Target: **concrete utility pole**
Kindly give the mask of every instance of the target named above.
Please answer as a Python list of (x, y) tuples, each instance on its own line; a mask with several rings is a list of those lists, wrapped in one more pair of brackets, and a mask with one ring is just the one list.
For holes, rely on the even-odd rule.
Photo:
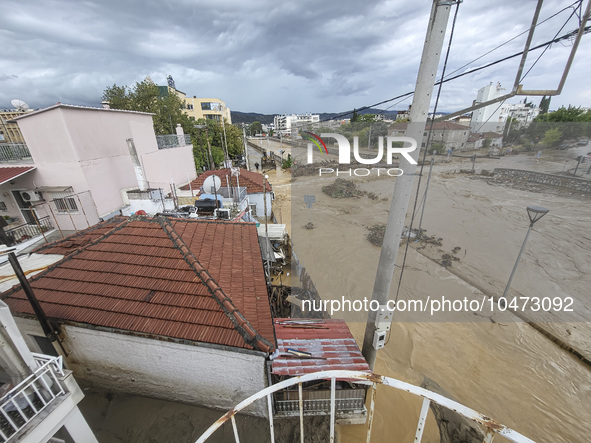
[[(458, 0), (434, 0), (430, 17), (417, 79), (413, 101), (410, 112), (410, 121), (406, 135), (416, 140), (418, 147), (410, 154), (415, 161), (419, 158), (421, 144), (427, 120), (431, 97), (435, 81), (446, 29), (451, 7)], [(404, 172), (396, 181), (382, 248), (372, 295), (372, 300), (377, 300), (381, 306), (387, 304), (401, 238), (417, 165), (412, 165), (401, 156), (400, 167)], [(372, 370), (374, 369), (377, 351), (374, 347), (374, 337), (378, 331), (375, 323), (377, 312), (369, 311), (362, 352)]]

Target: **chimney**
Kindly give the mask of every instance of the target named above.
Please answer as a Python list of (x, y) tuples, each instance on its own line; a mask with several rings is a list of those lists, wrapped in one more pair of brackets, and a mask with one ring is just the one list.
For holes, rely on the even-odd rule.
[(184, 146), (186, 145), (185, 140), (184, 131), (181, 125), (182, 124), (177, 124), (176, 127), (176, 131), (178, 142), (178, 146)]

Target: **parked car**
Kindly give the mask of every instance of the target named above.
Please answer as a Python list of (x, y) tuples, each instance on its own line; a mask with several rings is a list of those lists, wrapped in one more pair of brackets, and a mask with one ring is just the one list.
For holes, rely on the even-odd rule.
[(584, 146), (588, 144), (588, 140), (586, 139), (580, 139), (577, 143), (577, 145), (582, 146)]

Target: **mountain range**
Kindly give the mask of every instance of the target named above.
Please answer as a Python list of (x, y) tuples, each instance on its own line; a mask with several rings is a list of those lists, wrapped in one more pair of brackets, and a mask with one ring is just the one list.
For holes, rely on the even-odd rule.
[[(232, 123), (236, 124), (245, 123), (249, 124), (255, 121), (259, 121), (263, 124), (268, 124), (273, 123), (276, 114), (264, 114), (251, 112), (231, 111), (231, 115)], [(388, 118), (396, 119), (397, 111), (389, 111), (373, 108), (358, 111), (358, 114), (383, 114)], [(332, 113), (318, 113), (321, 121), (332, 119), (346, 112)], [(348, 111), (349, 115), (342, 116), (342, 118), (350, 118), (354, 111)]]

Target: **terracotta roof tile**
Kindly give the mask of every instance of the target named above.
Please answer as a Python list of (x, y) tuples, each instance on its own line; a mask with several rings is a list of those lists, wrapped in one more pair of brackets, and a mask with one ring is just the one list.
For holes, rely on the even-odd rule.
[[(240, 169), (240, 175), (237, 182), (235, 175), (233, 177), (228, 169), (223, 169), (221, 170), (213, 170), (204, 172), (191, 182), (191, 186), (187, 185), (180, 188), (183, 190), (196, 190), (201, 188), (206, 178), (212, 175), (220, 177), (223, 187), (227, 186), (226, 177), (229, 177), (230, 187), (236, 187), (240, 183), (240, 187), (245, 187), (248, 194), (257, 193), (263, 193), (263, 174), (258, 173), (246, 170), (247, 169)], [(268, 192), (272, 191), (272, 187), (267, 180), (266, 185), (266, 191)]]
[[(64, 259), (30, 280), (35, 293), (49, 318), (119, 329), (140, 333), (251, 349), (257, 338), (247, 334), (251, 330), (273, 349), (274, 333), (256, 227), (252, 224), (217, 221), (117, 218), (88, 229), (66, 239), (39, 248), (36, 252), (66, 254)], [(19, 287), (2, 295), (13, 312), (32, 314), (32, 309), (23, 292)], [(248, 327), (238, 328), (236, 322), (243, 322), (241, 315), (248, 321)], [(227, 303), (236, 312), (224, 311), (221, 305)], [(211, 287), (222, 289), (212, 296)], [(204, 278), (213, 280), (204, 285)]]

